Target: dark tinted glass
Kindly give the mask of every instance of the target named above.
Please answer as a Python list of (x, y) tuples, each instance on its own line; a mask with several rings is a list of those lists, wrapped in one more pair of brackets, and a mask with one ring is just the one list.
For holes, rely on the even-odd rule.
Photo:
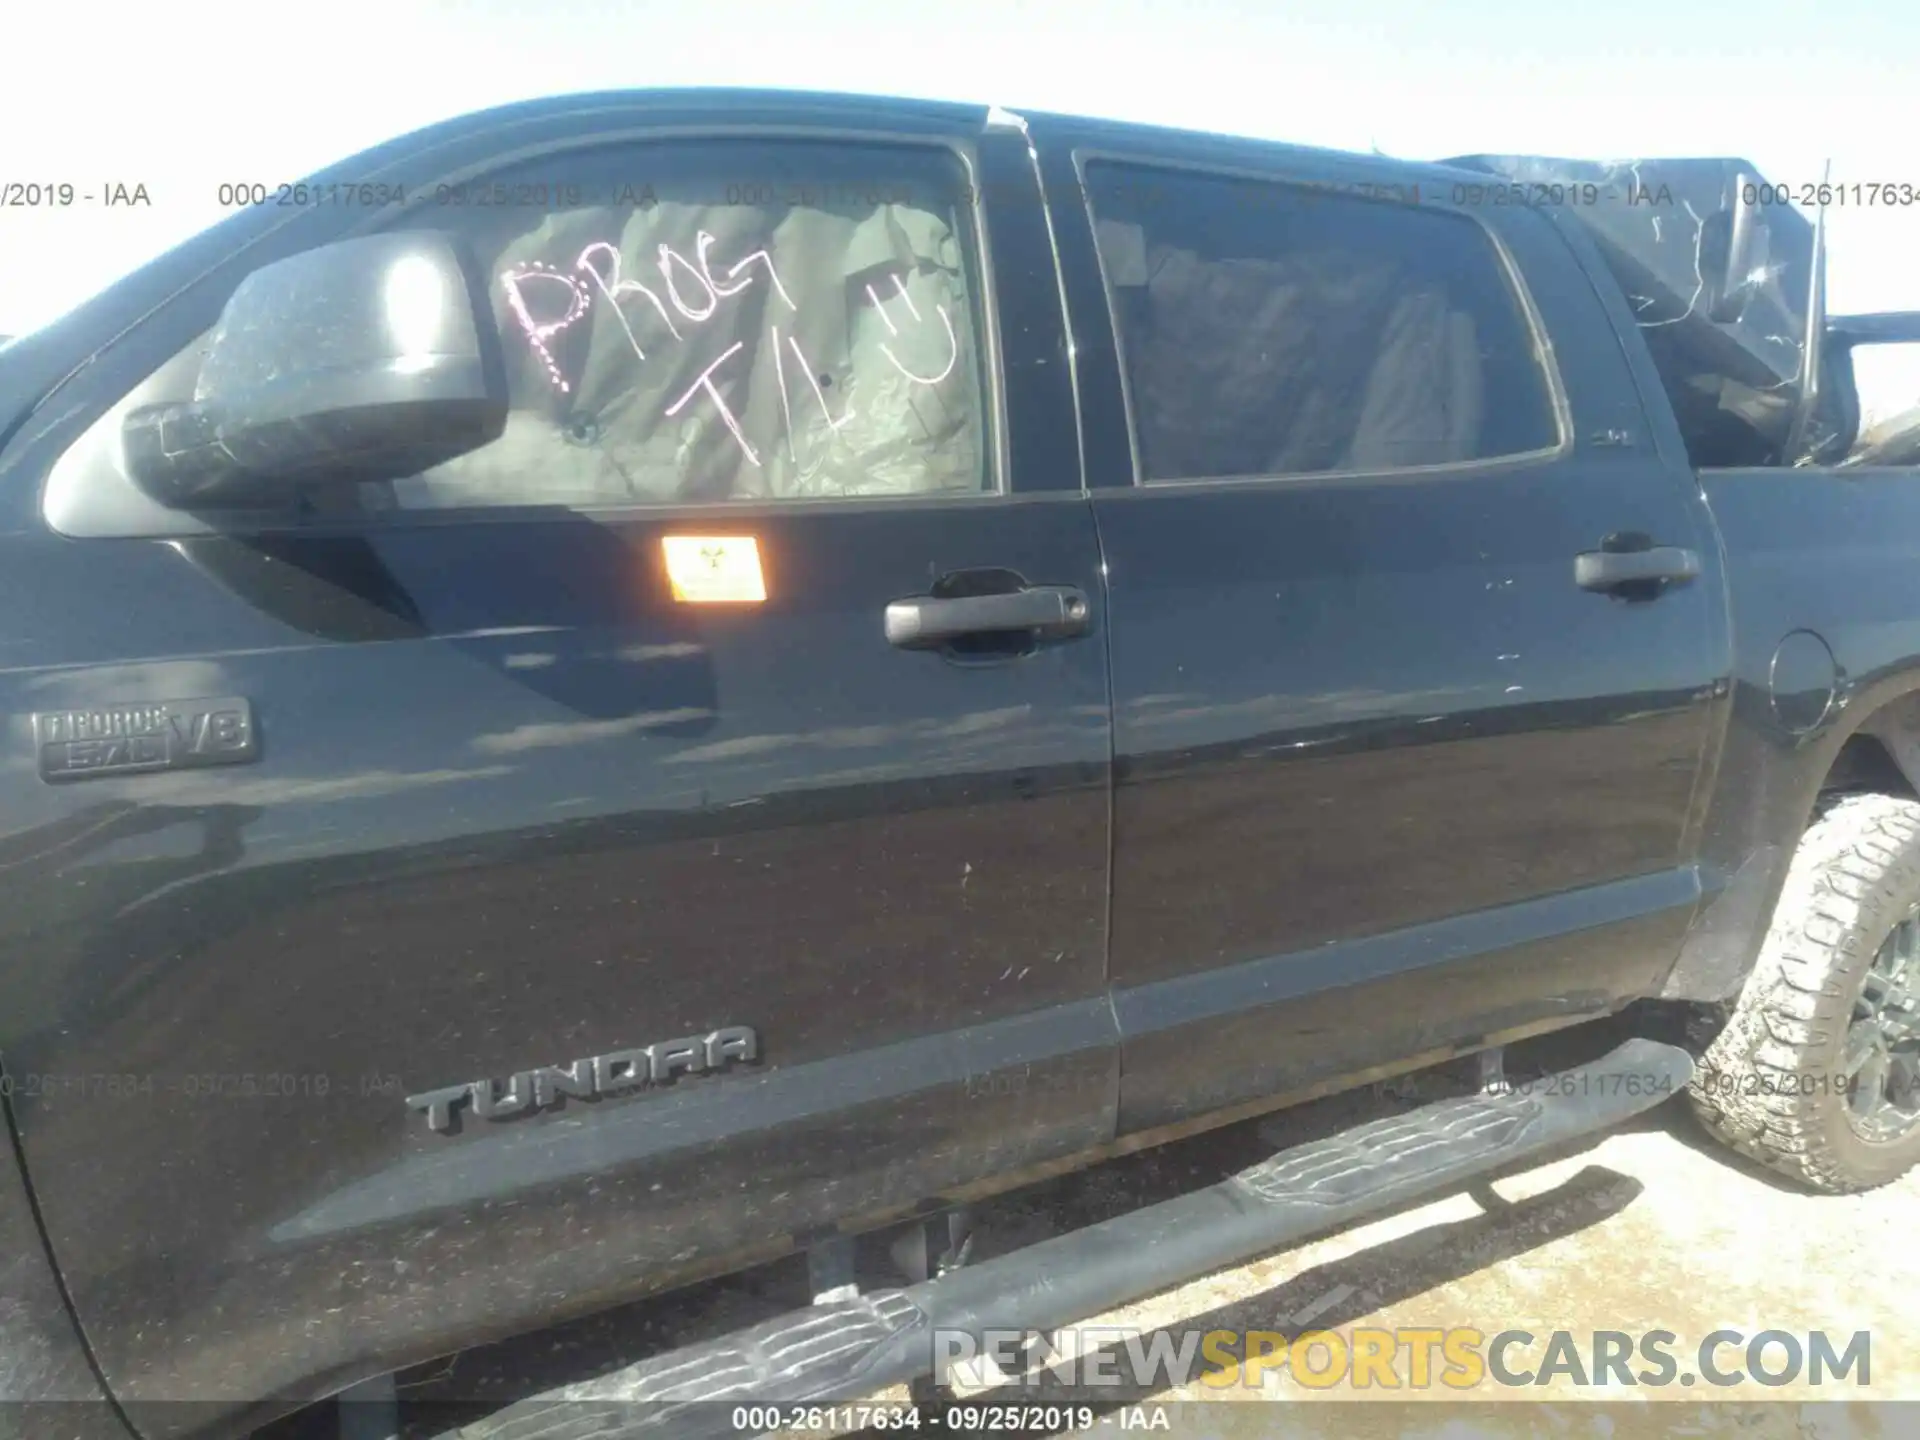
[(1559, 437), (1547, 380), (1532, 333), (1497, 252), (1478, 224), (1448, 212), (1270, 183), (1108, 163), (1087, 170), (1102, 257), (1118, 327), (1144, 481), (1407, 468), (1550, 449)]

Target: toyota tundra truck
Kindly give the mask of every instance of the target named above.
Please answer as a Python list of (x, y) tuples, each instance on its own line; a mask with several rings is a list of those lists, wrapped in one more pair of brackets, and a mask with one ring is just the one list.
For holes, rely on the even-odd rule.
[[(580, 1435), (713, 1423), (708, 1401), (850, 1397), (930, 1375), (938, 1331), (1054, 1326), (1592, 1135), (1672, 1097), (1747, 1160), (1822, 1192), (1882, 1185), (1920, 1156), (1920, 476), (1860, 458), (1854, 349), (1920, 338), (1920, 316), (1827, 314), (1824, 230), (1742, 159), (1593, 162), (1488, 154), (1433, 165), (979, 105), (698, 89), (570, 96), (490, 110), (391, 141), (306, 180), (223, 186), (232, 215), (10, 347), (0, 373), (0, 1050), (10, 1151), (0, 1168), (0, 1371), (11, 1399), (53, 1401), (63, 1430), (156, 1440), (238, 1435), (411, 1366), (787, 1256), (813, 1288), (794, 1309), (636, 1362), (608, 1379), (617, 1414), (561, 1392), (527, 1395), (468, 1433)], [(1026, 1249), (969, 1263), (965, 1217), (979, 1198), (1302, 1101), (1449, 1064), (1483, 1080)], [(1539, 1084), (1504, 1084), (1506, 1046), (1611, 1016), (1620, 1047)], [(859, 1278), (881, 1244), (890, 1281)]]

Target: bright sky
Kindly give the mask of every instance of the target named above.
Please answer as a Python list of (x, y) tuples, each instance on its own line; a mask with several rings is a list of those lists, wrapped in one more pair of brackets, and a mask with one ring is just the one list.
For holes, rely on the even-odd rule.
[[(151, 209), (0, 210), (0, 335), (44, 324), (130, 268), (220, 218), (220, 183), (289, 181), (406, 129), (503, 101), (577, 90), (705, 83), (906, 94), (1114, 116), (1420, 159), (1480, 151), (1578, 156), (1741, 155), (1787, 185), (1817, 180), (1830, 157), (1836, 182), (1920, 182), (1920, 7), (1887, 0), (1619, 0), (1553, 5), (1537, 0), (977, 0), (939, 5), (856, 0), (342, 0), (287, 6), (235, 0), (177, 0), (167, 5), (19, 6), (6, 18), (8, 63), (0, 87), (0, 181), (71, 181), (81, 190), (144, 183)], [(1830, 208), (1832, 310), (1920, 309), (1920, 207)], [(1870, 409), (1919, 398), (1920, 346), (1861, 362)]]

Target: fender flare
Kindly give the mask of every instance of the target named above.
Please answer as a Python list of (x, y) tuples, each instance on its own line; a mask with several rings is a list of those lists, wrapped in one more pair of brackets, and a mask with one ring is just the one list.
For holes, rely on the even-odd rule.
[[(1797, 845), (1850, 746), (1862, 738), (1875, 742), (1910, 789), (1920, 794), (1920, 656), (1864, 682), (1844, 685), (1828, 715), (1811, 731), (1795, 737), (1775, 721), (1765, 692), (1748, 686), (1735, 693), (1736, 713), (1714, 778), (1714, 810), (1730, 805), (1737, 813), (1720, 822), (1739, 829), (1708, 847), (1737, 858), (1723, 882), (1705, 894), (1657, 999), (1718, 1003), (1736, 996), (1756, 960)], [(1732, 788), (1741, 773), (1761, 776), (1756, 797), (1741, 803)]]

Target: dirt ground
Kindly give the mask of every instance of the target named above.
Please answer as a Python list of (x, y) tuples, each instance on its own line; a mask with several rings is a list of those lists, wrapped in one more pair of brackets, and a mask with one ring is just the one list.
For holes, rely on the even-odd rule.
[[(1870, 1383), (1852, 1376), (1815, 1388), (1804, 1375), (1782, 1386), (1747, 1378), (1737, 1385), (1583, 1386), (1567, 1375), (1515, 1389), (1487, 1381), (1467, 1391), (1304, 1386), (1278, 1365), (1252, 1385), (1195, 1383), (1143, 1397), (1149, 1408), (1165, 1402), (1176, 1433), (1359, 1436), (1734, 1434), (1920, 1435), (1920, 1407), (1877, 1410), (1856, 1402), (1920, 1399), (1920, 1175), (1861, 1197), (1807, 1197), (1724, 1158), (1674, 1104), (1567, 1157), (1203, 1279), (1091, 1321), (1084, 1328), (1274, 1331), (1473, 1327), (1485, 1334), (1525, 1329), (1541, 1339), (1510, 1351), (1511, 1370), (1536, 1371), (1552, 1331), (1571, 1331), (1577, 1353), (1590, 1362), (1593, 1332), (1669, 1330), (1682, 1376), (1692, 1372), (1699, 1342), (1719, 1329), (1830, 1335), (1838, 1353), (1857, 1330), (1870, 1334)], [(1742, 1342), (1714, 1353), (1721, 1374), (1746, 1370)], [(1249, 1401), (1289, 1402), (1286, 1418), (1237, 1411)], [(1350, 1402), (1339, 1412), (1301, 1413), (1305, 1401)], [(1098, 1394), (1084, 1389), (1040, 1391), (1046, 1400)], [(1777, 1346), (1762, 1359), (1770, 1374), (1785, 1368)], [(1004, 1385), (992, 1394), (1031, 1393)]]
[[(1664, 1385), (1585, 1384), (1570, 1372), (1515, 1386), (1487, 1378), (1465, 1390), (1433, 1382), (1447, 1363), (1435, 1349), (1427, 1386), (1414, 1386), (1407, 1352), (1398, 1361), (1402, 1387), (1303, 1384), (1281, 1363), (1255, 1373), (1203, 1364), (1189, 1383), (1172, 1388), (1102, 1388), (988, 1378), (949, 1393), (960, 1402), (1092, 1405), (1095, 1435), (1148, 1425), (1179, 1435), (1381, 1437), (1559, 1436), (1619, 1440), (1645, 1435), (1920, 1436), (1920, 1407), (1872, 1403), (1920, 1399), (1920, 1174), (1865, 1196), (1807, 1196), (1728, 1155), (1700, 1132), (1679, 1100), (1543, 1163), (1195, 1281), (1086, 1323), (1056, 1345), (1121, 1352), (1125, 1339), (1085, 1333), (1110, 1326), (1151, 1339), (1157, 1334), (1336, 1331), (1350, 1343), (1356, 1329), (1527, 1331), (1538, 1337), (1507, 1352), (1510, 1372), (1538, 1372), (1554, 1331), (1570, 1332), (1573, 1355), (1590, 1371), (1596, 1332), (1668, 1331), (1677, 1373)], [(974, 1259), (983, 1259), (1202, 1183), (1302, 1138), (1301, 1129), (1334, 1128), (1414, 1101), (1366, 1091), (1156, 1150), (990, 1202), (978, 1211)], [(648, 1349), (731, 1328), (786, 1307), (782, 1283), (761, 1276), (662, 1299), (577, 1326), (557, 1348), (601, 1371), (644, 1330)], [(1748, 1375), (1747, 1340), (1765, 1331), (1789, 1332), (1804, 1352), (1799, 1371), (1778, 1385)], [(1810, 1336), (1823, 1331), (1839, 1356), (1864, 1330), (1867, 1365), (1815, 1386), (1808, 1373)], [(1720, 1329), (1741, 1332), (1709, 1357), (1733, 1385), (1711, 1384), (1698, 1365), (1701, 1342)], [(1789, 1353), (1776, 1341), (1758, 1360), (1769, 1376), (1787, 1372)], [(526, 1366), (503, 1354), (518, 1383), (526, 1384)], [(1652, 1368), (1636, 1353), (1627, 1368), (1644, 1376)], [(479, 1374), (462, 1362), (468, 1393)]]

